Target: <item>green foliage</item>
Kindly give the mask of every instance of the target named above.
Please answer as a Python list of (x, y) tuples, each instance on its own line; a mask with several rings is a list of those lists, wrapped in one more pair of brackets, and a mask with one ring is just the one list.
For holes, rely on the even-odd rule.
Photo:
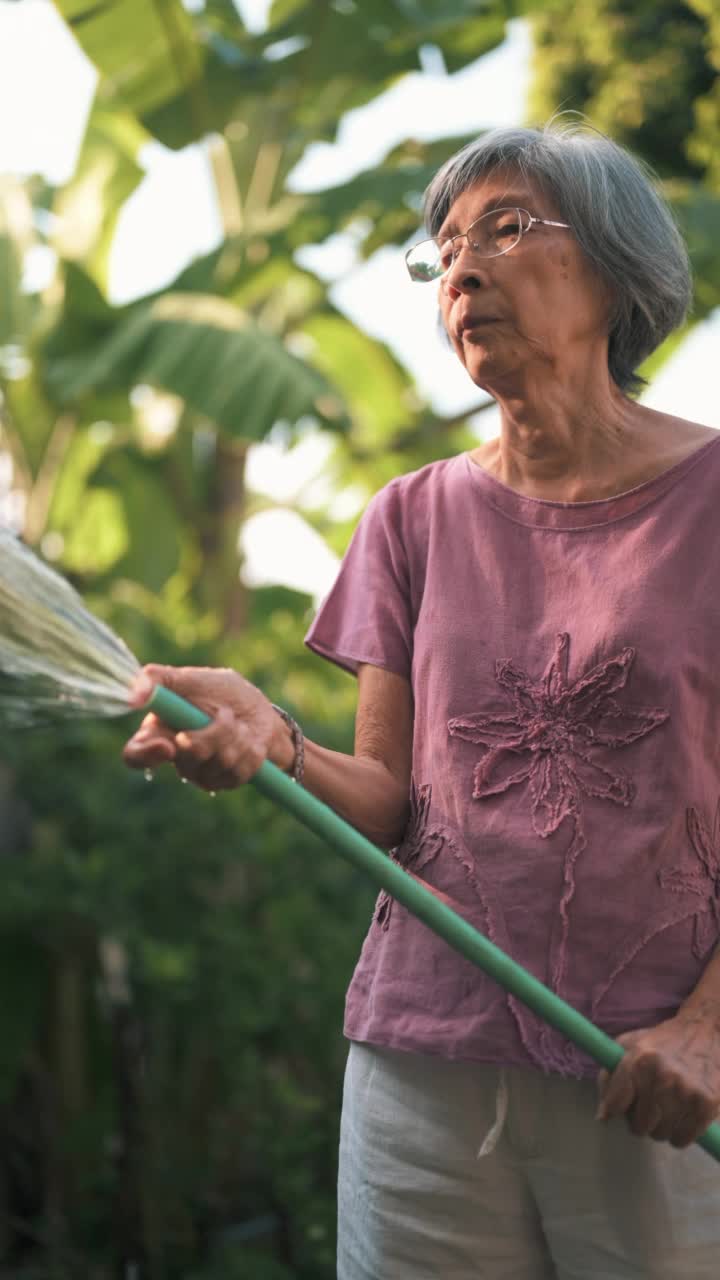
[[(284, 1239), (293, 1259), (288, 1276), (331, 1275), (339, 1078), (344, 1054), (339, 1023), (343, 992), (369, 913), (372, 896), (358, 875), (253, 792), (210, 798), (159, 774), (152, 784), (123, 768), (119, 753), (124, 727), (74, 727), (59, 733), (20, 736), (10, 750), (18, 795), (33, 814), (31, 849), (5, 859), (0, 937), (22, 972), (22, 987), (8, 969), (0, 1075), (0, 1107), (17, 1108), (18, 1066), (29, 1068), (48, 1009), (48, 972), (74, 955), (83, 978), (85, 1005), (72, 1019), (56, 1010), (44, 1060), (55, 1084), (71, 1170), (61, 1206), (85, 1272), (130, 1242), (117, 1238), (114, 1222), (128, 1193), (127, 1170), (107, 1146), (107, 1133), (116, 1133), (140, 1191), (145, 1251), (160, 1275), (177, 1275), (231, 1228), (270, 1215), (276, 1223), (270, 1243)], [(244, 668), (279, 699), (269, 671), (301, 675), (299, 624), (274, 626), (278, 611), (287, 618), (292, 593), (273, 594), (262, 617), (263, 669)], [(340, 750), (351, 746), (350, 681), (338, 673), (325, 687), (327, 722), (307, 711), (308, 732)], [(254, 1266), (254, 1240), (208, 1251), (214, 1266)], [(108, 941), (123, 952), (127, 967), (120, 983), (99, 968), (99, 954)], [(37, 1112), (52, 1104), (44, 1076), (30, 1076)], [(92, 1174), (101, 1202), (74, 1193), (74, 1177)], [(125, 1111), (129, 1089), (144, 1137), (141, 1145)], [(279, 1263), (266, 1258), (267, 1276), (284, 1274)], [(90, 997), (99, 981), (100, 1017)], [(82, 1105), (82, 1133), (75, 1115)]]
[[(583, 112), (594, 125), (637, 153), (657, 172), (688, 242), (695, 278), (695, 322), (720, 304), (720, 258), (717, 247), (717, 230), (720, 220), (720, 18), (715, 0), (646, 0), (632, 4), (625, 0), (554, 0), (550, 6), (533, 14), (534, 76), (530, 108), (534, 120), (543, 121), (557, 111)], [(675, 335), (662, 351), (662, 359), (678, 344)], [(659, 353), (655, 353), (644, 372), (657, 370)]]
[(416, 231), (420, 217), (423, 192), (442, 162), (452, 153), (471, 139), (465, 135), (426, 143), (408, 138), (388, 153), (381, 167), (363, 171), (347, 182), (308, 197), (296, 215), (289, 233), (294, 244), (322, 241), (336, 231), (350, 225), (357, 231), (360, 248), (365, 256), (387, 243), (402, 243)]
[(183, 91), (191, 91), (201, 79), (203, 68), (192, 22), (179, 0), (163, 0), (158, 4), (149, 5), (140, 0), (107, 0), (89, 8), (85, 0), (63, 0), (57, 5), (63, 17), (73, 26), (87, 55), (102, 74), (100, 100), (109, 103), (120, 99), (139, 119)]
[(695, 300), (694, 314), (699, 320), (720, 304), (720, 257), (718, 253), (717, 228), (720, 223), (720, 188), (715, 191), (701, 183), (672, 182), (667, 184), (667, 190), (674, 207), (680, 227), (687, 242), (695, 278)]
[(109, 254), (118, 217), (125, 202), (144, 176), (138, 160), (139, 149), (148, 138), (133, 116), (119, 111), (108, 111), (96, 104), (88, 122), (80, 161), (71, 180), (58, 194), (55, 209), (60, 228), (54, 239), (57, 247), (67, 261), (81, 261), (103, 291), (107, 287)]
[[(332, 309), (323, 283), (293, 261), (296, 248), (375, 208), (386, 238), (407, 235), (417, 219), (417, 195), (442, 144), (394, 153), (394, 193), (370, 194), (338, 193), (344, 212), (287, 193), (284, 180), (312, 137), (331, 135), (339, 112), (371, 96), (416, 59), (418, 39), (465, 19), (462, 7), (418, 6), (398, 10), (394, 50), (361, 25), (334, 73), (327, 75), (328, 40), (345, 39), (345, 23), (323, 32), (316, 5), (278, 12), (272, 34), (251, 42), (231, 5), (213, 3), (180, 24), (194, 23), (197, 59), (156, 70), (173, 5), (140, 14), (131, 44), (117, 4), (63, 10), (104, 73), (76, 174), (63, 191), (41, 195), (58, 217), (58, 274), (41, 312), (14, 326), (28, 364), (25, 375), (4, 380), (5, 428), (27, 496), (26, 536), (36, 544), (53, 534), (60, 563), (99, 611), (145, 659), (236, 665), (300, 717), (309, 735), (341, 751), (351, 747), (355, 684), (302, 650), (310, 601), (280, 587), (246, 593), (237, 580), (237, 532), (248, 505), (243, 478), (244, 449), (284, 422), (288, 439), (312, 422), (352, 439), (368, 495), (399, 462), (387, 439), (435, 419), (412, 394), (407, 375), (390, 354)], [(14, 740), (9, 754), (15, 786), (3, 809), (26, 814), (25, 852), (7, 860), (0, 943), (26, 937), (25, 987), (8, 1009), (0, 1066), (0, 1117), (10, 1135), (5, 1180), (35, 1245), (22, 1247), (22, 1231), (10, 1232), (3, 1259), (25, 1276), (74, 1277), (140, 1261), (150, 1277), (330, 1278), (334, 1270), (334, 1186), (343, 1044), (340, 1031), (344, 991), (368, 920), (373, 896), (358, 876), (253, 793), (211, 800), (160, 776), (151, 786), (120, 764), (121, 728), (86, 727)], [(227, 235), (220, 249), (195, 263), (164, 293), (118, 309), (106, 299), (108, 247), (120, 207), (138, 179), (137, 152), (146, 130), (177, 146), (205, 131), (209, 119), (224, 132), (214, 145), (214, 164)], [(263, 49), (300, 22), (312, 28), (317, 58), (265, 59)], [(330, 541), (346, 542), (350, 527), (315, 513)], [(28, 1189), (19, 1195), (17, 1151), (27, 1151)], [(156, 406), (170, 413), (163, 435), (151, 430)], [(309, 74), (317, 85), (300, 99), (296, 84)], [(499, 39), (503, 24), (494, 16), (484, 38)], [(15, 290), (23, 250), (15, 246)], [(53, 1116), (51, 1137), (37, 1119)]]
[(327, 310), (324, 314), (316, 313), (305, 322), (302, 331), (314, 345), (313, 358), (319, 366), (353, 403), (357, 433), (369, 444), (385, 441), (398, 419), (398, 404), (412, 405), (410, 379), (405, 371), (389, 352), (358, 329), (348, 326), (342, 317)]
[(30, 208), (25, 194), (12, 181), (0, 181), (0, 286), (3, 305), (0, 314), (0, 354), (5, 346), (20, 342), (26, 331), (28, 322), (28, 304), (21, 291), (23, 252), (27, 243), (27, 224), (30, 214)]
[(343, 424), (343, 406), (326, 382), (309, 367), (290, 354), (279, 341), (256, 327), (239, 309), (215, 295), (170, 293), (131, 309), (105, 342), (88, 351), (47, 362), (46, 380), (61, 405), (76, 404), (89, 392), (116, 390), (144, 382), (181, 396), (188, 406), (229, 433), (250, 440), (263, 438), (282, 415), (291, 421), (313, 414), (321, 421)]
[(274, 0), (267, 32), (254, 37), (243, 28), (231, 0), (211, 0), (192, 18), (178, 0), (165, 0), (152, 6), (133, 0), (129, 8), (118, 0), (107, 0), (89, 12), (80, 0), (56, 0), (57, 6), (93, 63), (102, 71), (101, 102), (131, 110), (153, 135), (170, 147), (180, 147), (234, 121), (255, 123), (259, 100), (275, 137), (285, 139), (293, 164), (309, 139), (333, 138), (342, 113), (370, 101), (402, 73), (418, 69), (418, 48), (429, 41), (441, 47), (452, 71), (495, 46), (503, 37), (505, 13), (501, 4), (467, 0), (448, 3), (437, 0), (364, 0), (360, 3), (326, 5), (310, 0)]
[(696, 100), (710, 90), (715, 74), (707, 51), (707, 21), (683, 0), (645, 0), (630, 5), (626, 0), (567, 0), (534, 17), (536, 77), (530, 106), (534, 118), (545, 119), (555, 110), (583, 110), (595, 125), (645, 158), (662, 177), (698, 177), (698, 166), (689, 153), (688, 140), (693, 130)]

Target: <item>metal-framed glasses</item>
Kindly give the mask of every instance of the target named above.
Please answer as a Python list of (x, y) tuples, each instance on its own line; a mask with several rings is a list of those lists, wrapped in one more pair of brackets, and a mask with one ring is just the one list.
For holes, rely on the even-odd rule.
[(488, 212), (476, 219), (465, 232), (445, 237), (441, 240), (429, 239), (421, 242), (410, 249), (405, 256), (408, 271), (412, 280), (416, 282), (429, 282), (440, 278), (447, 272), (456, 260), (465, 241), (471, 254), (477, 258), (491, 258), (506, 254), (516, 246), (525, 234), (538, 224), (570, 229), (569, 224), (535, 217), (526, 210), (519, 208), (502, 207)]

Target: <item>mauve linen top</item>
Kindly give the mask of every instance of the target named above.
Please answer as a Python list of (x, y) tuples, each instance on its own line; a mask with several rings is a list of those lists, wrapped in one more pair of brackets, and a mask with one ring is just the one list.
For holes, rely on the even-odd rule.
[[(367, 662), (409, 678), (414, 699), (411, 818), (395, 859), (452, 900), (471, 923), (612, 1036), (669, 1018), (698, 982), (720, 934), (720, 435), (665, 473), (617, 497), (580, 504), (531, 499), (511, 490), (463, 454), (394, 479), (372, 499), (353, 537), (336, 582), (305, 638), (312, 649), (349, 670)], [(568, 1075), (595, 1075), (597, 1066), (393, 900), (381, 894), (347, 995), (345, 1033), (351, 1039), (408, 1051), (501, 1064), (527, 1065)]]

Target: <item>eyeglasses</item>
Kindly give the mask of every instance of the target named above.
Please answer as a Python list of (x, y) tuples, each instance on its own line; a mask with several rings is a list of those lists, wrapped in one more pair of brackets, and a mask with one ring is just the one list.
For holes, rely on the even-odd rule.
[(461, 250), (461, 242), (465, 240), (472, 255), (477, 258), (490, 258), (506, 254), (515, 247), (526, 233), (536, 224), (570, 229), (569, 224), (534, 217), (526, 210), (518, 208), (497, 208), (476, 219), (466, 231), (446, 238), (442, 242), (432, 239), (421, 242), (410, 249), (405, 256), (408, 271), (412, 280), (416, 282), (429, 282), (443, 276), (455, 262)]

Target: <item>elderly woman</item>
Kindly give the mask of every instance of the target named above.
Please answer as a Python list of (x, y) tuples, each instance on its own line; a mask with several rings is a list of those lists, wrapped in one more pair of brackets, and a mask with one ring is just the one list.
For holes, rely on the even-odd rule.
[[(686, 253), (671, 216), (638, 163), (610, 140), (585, 128), (494, 130), (450, 158), (425, 197), (428, 239), (407, 254), (413, 280), (438, 283), (439, 307), (449, 341), (472, 381), (495, 397), (502, 413), (500, 438), (392, 481), (371, 501), (306, 641), (315, 651), (358, 675), (356, 750), (350, 757), (305, 742), (303, 784), (463, 911), (464, 916), (626, 1047), (623, 1063), (597, 1085), (594, 1064), (382, 894), (348, 993), (345, 1029), (350, 1045), (344, 1094), (339, 1187), (339, 1280), (601, 1280), (716, 1277), (720, 1240), (720, 1171), (694, 1143), (720, 1106), (720, 856), (720, 692), (717, 540), (720, 536), (720, 436), (710, 428), (637, 404), (638, 366), (685, 317), (690, 288)], [(150, 716), (126, 748), (127, 763), (141, 768), (166, 760), (203, 788), (246, 783), (266, 757), (297, 777), (303, 766), (300, 730), (235, 672), (150, 668), (137, 688), (139, 704), (158, 678), (214, 715), (208, 729), (174, 736)]]

